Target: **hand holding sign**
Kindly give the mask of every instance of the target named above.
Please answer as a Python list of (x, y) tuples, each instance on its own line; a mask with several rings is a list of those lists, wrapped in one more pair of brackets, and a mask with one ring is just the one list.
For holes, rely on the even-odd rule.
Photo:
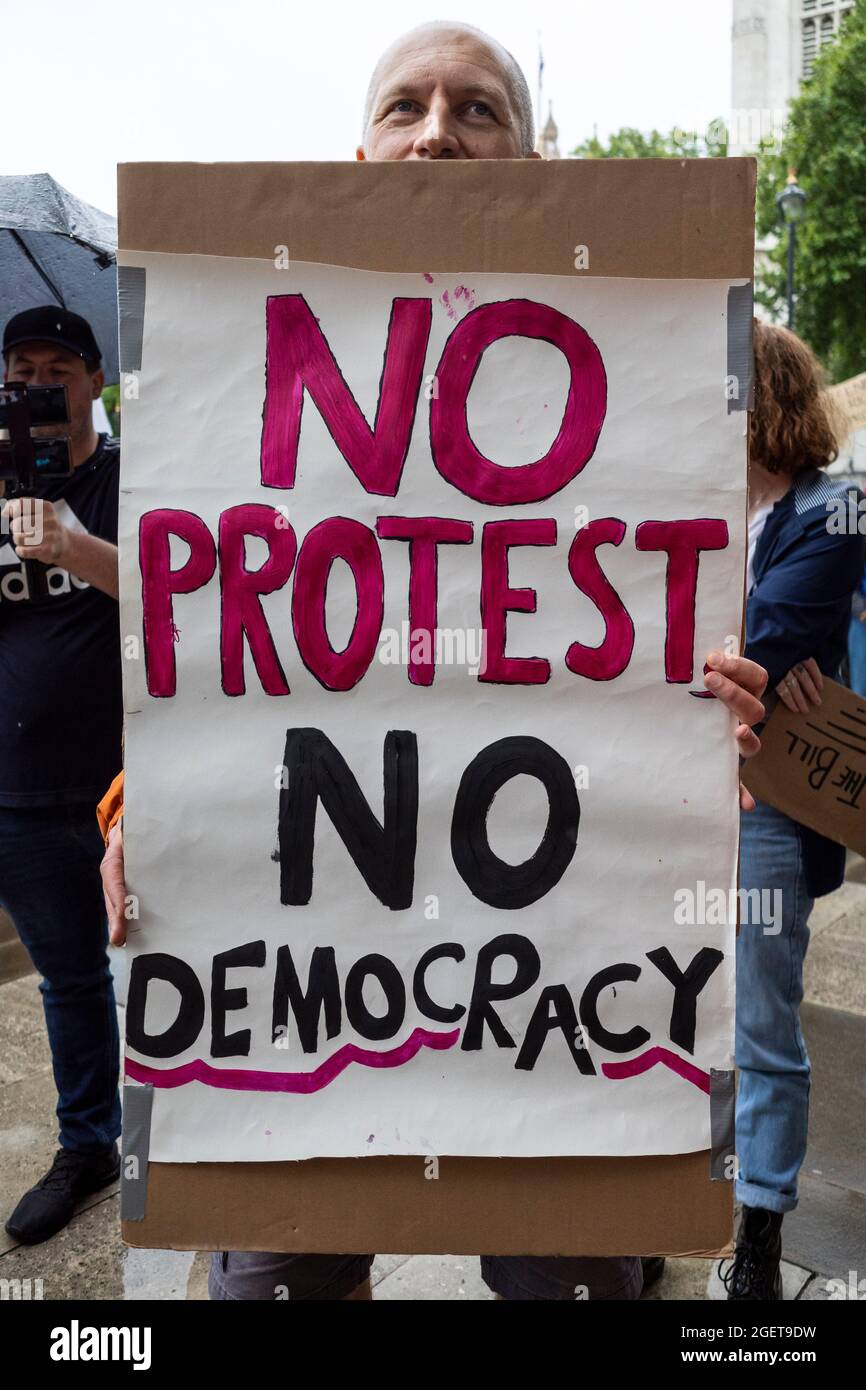
[(823, 677), (815, 660), (810, 657), (787, 672), (777, 686), (776, 691), (787, 708), (793, 712), (807, 713), (811, 706), (820, 707), (823, 687)]

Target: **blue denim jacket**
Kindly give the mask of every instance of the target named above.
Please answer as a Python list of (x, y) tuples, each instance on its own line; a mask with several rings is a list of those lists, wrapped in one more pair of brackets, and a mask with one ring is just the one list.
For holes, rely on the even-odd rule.
[[(791, 489), (774, 505), (758, 541), (754, 558), (754, 583), (747, 597), (745, 655), (768, 669), (771, 692), (793, 664), (813, 656), (823, 674), (836, 679), (846, 648), (852, 596), (860, 581), (866, 559), (866, 538), (857, 527), (846, 528), (847, 511), (840, 531), (836, 511), (853, 492), (854, 514), (862, 495), (849, 479), (833, 478), (817, 470), (802, 475)], [(807, 889), (813, 898), (832, 891), (840, 885), (844, 876), (845, 848), (803, 826), (799, 827)]]

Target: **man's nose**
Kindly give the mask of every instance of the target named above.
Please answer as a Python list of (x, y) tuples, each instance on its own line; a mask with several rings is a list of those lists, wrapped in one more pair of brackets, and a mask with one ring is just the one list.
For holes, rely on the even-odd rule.
[(460, 143), (456, 131), (452, 113), (447, 102), (440, 100), (434, 100), (428, 110), (420, 131), (414, 143), (414, 151), (417, 156), (423, 158), (453, 158), (460, 156)]

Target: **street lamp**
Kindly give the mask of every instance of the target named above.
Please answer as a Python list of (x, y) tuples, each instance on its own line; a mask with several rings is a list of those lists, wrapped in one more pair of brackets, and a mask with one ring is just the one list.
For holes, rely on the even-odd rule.
[(788, 226), (787, 281), (788, 327), (793, 330), (795, 313), (794, 271), (795, 261), (796, 227), (804, 215), (807, 195), (797, 184), (795, 171), (790, 169), (785, 188), (775, 197), (780, 219)]

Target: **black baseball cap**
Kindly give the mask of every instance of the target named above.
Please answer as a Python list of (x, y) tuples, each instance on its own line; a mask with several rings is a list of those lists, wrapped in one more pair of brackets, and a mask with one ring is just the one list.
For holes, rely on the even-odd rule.
[(25, 310), (9, 319), (4, 329), (2, 350), (4, 357), (12, 348), (27, 342), (43, 341), (56, 343), (90, 362), (101, 363), (102, 355), (90, 325), (84, 318), (60, 306), (54, 305), (45, 305)]

